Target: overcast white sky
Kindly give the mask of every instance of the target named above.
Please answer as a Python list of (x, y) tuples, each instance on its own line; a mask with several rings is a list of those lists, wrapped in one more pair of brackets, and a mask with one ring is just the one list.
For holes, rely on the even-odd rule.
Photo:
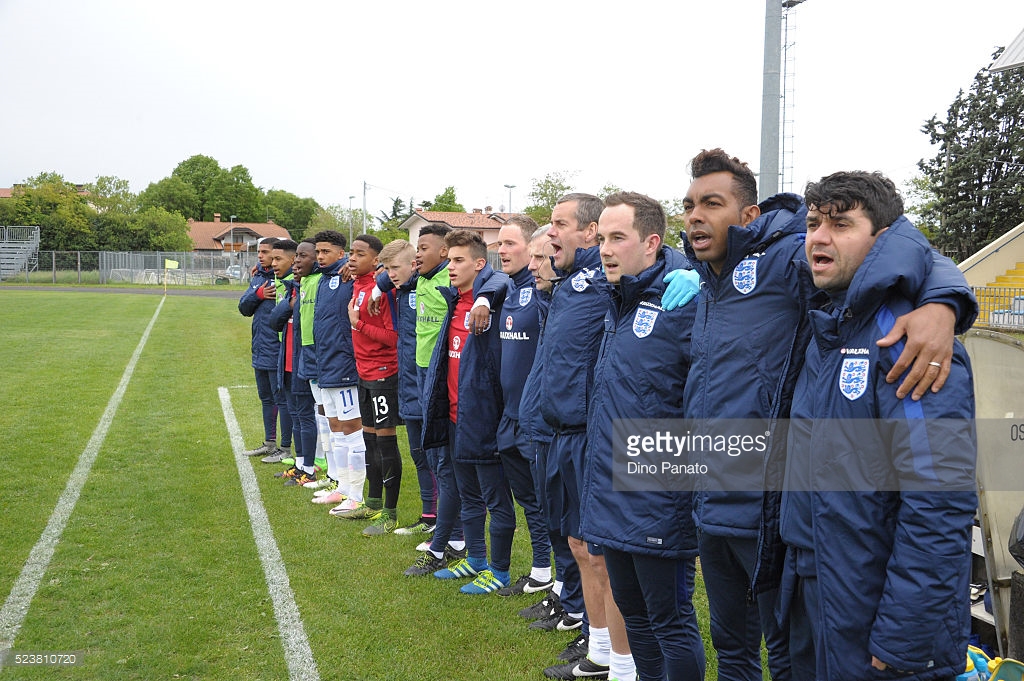
[[(360, 206), (365, 182), (370, 213), (389, 207), (391, 197), (430, 199), (451, 184), (466, 208), (508, 205), (507, 184), (513, 184), (512, 209), (524, 208), (533, 179), (554, 171), (575, 172), (576, 189), (595, 192), (608, 183), (664, 199), (682, 197), (689, 182), (686, 163), (699, 149), (719, 146), (759, 167), (765, 0), (714, 0), (707, 2), (526, 0), (498, 2), (189, 0), (142, 2), (135, 0), (0, 0), (0, 186), (8, 187), (46, 170), (78, 183), (109, 174), (129, 180), (134, 192), (168, 175), (179, 162), (197, 153), (212, 156), (224, 167), (245, 165), (257, 186), (282, 189), (329, 204)], [(795, 56), (794, 189), (837, 169), (883, 170), (900, 184), (915, 174), (918, 159), (936, 154), (919, 128), (933, 113), (943, 116), (959, 89), (966, 89), (997, 46), (1009, 44), (1024, 27), (1022, 0), (808, 0), (789, 14)]]

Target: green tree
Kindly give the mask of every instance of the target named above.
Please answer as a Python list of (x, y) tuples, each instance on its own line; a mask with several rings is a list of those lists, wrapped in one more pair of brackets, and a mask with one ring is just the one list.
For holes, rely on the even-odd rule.
[(448, 186), (442, 193), (438, 194), (430, 204), (429, 209), (434, 211), (457, 212), (466, 212), (465, 208), (457, 201), (455, 186)]
[(138, 196), (130, 191), (128, 181), (112, 176), (101, 176), (93, 183), (86, 185), (87, 201), (92, 210), (91, 220), (92, 224), (92, 231), (95, 236), (95, 247), (100, 250), (137, 250), (137, 240), (132, 238), (129, 223), (130, 216), (138, 209)]
[[(392, 205), (390, 213), (383, 211), (380, 212), (380, 216), (376, 218), (381, 224), (378, 232), (382, 231), (395, 230), (412, 215), (413, 200), (411, 197), (407, 205), (401, 198), (395, 197), (391, 197)], [(391, 238), (407, 238), (407, 230), (397, 230), (406, 232), (406, 237), (394, 236)], [(378, 237), (383, 241), (383, 237), (378, 233)]]
[(681, 235), (685, 230), (685, 221), (683, 215), (683, 199), (675, 198), (669, 201), (661, 201), (667, 217), (667, 224), (665, 238), (663, 242), (671, 247), (681, 251), (683, 250), (683, 238)]
[(936, 157), (918, 162), (929, 192), (934, 195), (939, 221), (934, 233), (935, 245), (958, 260), (963, 260), (1017, 225), (1024, 216), (1024, 70), (1018, 69), (993, 74), (987, 66), (978, 72), (968, 93), (960, 92), (949, 108), (945, 120), (932, 116), (921, 129), (940, 150)]
[(541, 226), (551, 222), (551, 213), (558, 199), (574, 190), (570, 182), (575, 173), (563, 171), (548, 173), (541, 179), (536, 178), (532, 180), (532, 189), (528, 197), (533, 202), (522, 211), (531, 217)]
[(56, 173), (43, 173), (27, 180), (24, 187), (19, 189), (12, 198), (17, 204), (12, 211), (15, 218), (11, 224), (36, 225), (40, 227), (40, 250), (70, 251), (75, 250), (95, 250), (97, 242), (94, 226), (95, 210), (88, 205), (86, 198), (78, 193), (78, 188)]
[(194, 155), (179, 164), (172, 172), (172, 176), (177, 177), (194, 188), (199, 202), (197, 219), (201, 221), (212, 221), (214, 210), (210, 209), (208, 193), (211, 185), (222, 171), (217, 161), (211, 157), (200, 155)]
[(332, 204), (326, 207), (318, 207), (315, 211), (306, 229), (301, 238), (310, 238), (320, 231), (331, 230), (335, 230), (347, 235), (348, 233), (348, 224), (347, 211), (340, 206)]
[(315, 200), (311, 198), (301, 198), (290, 192), (274, 189), (266, 191), (265, 204), (268, 218), (284, 228), (291, 234), (303, 234), (309, 225), (318, 206)]
[(129, 181), (112, 176), (99, 176), (95, 182), (86, 185), (85, 189), (88, 193), (88, 201), (99, 214), (113, 211), (128, 215), (134, 213), (138, 208), (138, 196), (130, 191)]
[(392, 205), (390, 212), (381, 211), (378, 219), (382, 225), (406, 215), (406, 206), (404, 201), (398, 197), (391, 197)]
[(373, 219), (370, 215), (365, 215), (361, 209), (349, 210), (339, 205), (330, 205), (325, 208), (318, 207), (302, 238), (308, 238), (314, 236), (317, 232), (329, 229), (339, 231), (348, 238), (350, 230), (353, 238), (363, 232), (363, 225), (370, 229)]
[(237, 165), (228, 170), (221, 170), (211, 181), (206, 197), (205, 211), (209, 211), (209, 220), (216, 213), (220, 213), (223, 220), (232, 214), (237, 216), (237, 222), (265, 222), (267, 218), (265, 208), (263, 192), (253, 184), (249, 171), (243, 166)]
[(374, 232), (374, 235), (378, 237), (384, 245), (397, 239), (409, 240), (409, 231), (406, 229), (401, 229), (396, 226), (386, 227), (382, 227)]
[(198, 193), (194, 187), (179, 176), (172, 175), (154, 183), (150, 183), (147, 187), (139, 196), (139, 207), (141, 211), (150, 208), (161, 208), (169, 212), (176, 212), (184, 217), (202, 221), (202, 214), (200, 198)]
[(111, 251), (128, 251), (143, 250), (141, 239), (133, 230), (130, 215), (117, 211), (109, 211), (95, 214), (93, 218), (93, 230), (96, 236), (95, 246), (98, 250)]
[(904, 186), (904, 194), (906, 201), (906, 213), (911, 218), (915, 225), (929, 240), (934, 242), (940, 219), (941, 212), (934, 189), (928, 180), (922, 176), (917, 176), (910, 179)]
[(170, 212), (160, 207), (151, 207), (136, 213), (131, 219), (131, 225), (134, 232), (140, 236), (140, 246), (137, 250), (168, 251), (192, 251), (195, 246), (189, 234), (189, 226), (187, 220), (177, 212)]

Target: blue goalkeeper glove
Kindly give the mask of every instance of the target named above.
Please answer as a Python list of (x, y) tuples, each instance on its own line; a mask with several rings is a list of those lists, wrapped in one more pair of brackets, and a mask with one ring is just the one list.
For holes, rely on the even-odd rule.
[(689, 303), (697, 294), (699, 290), (700, 278), (698, 273), (693, 270), (678, 269), (669, 272), (662, 280), (669, 285), (662, 297), (662, 307), (667, 311), (682, 307)]

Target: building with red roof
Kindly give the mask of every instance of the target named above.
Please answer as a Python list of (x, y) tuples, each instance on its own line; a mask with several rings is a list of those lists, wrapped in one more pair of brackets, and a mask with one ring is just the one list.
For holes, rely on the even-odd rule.
[(427, 224), (436, 223), (443, 223), (454, 229), (469, 229), (477, 232), (484, 240), (490, 250), (497, 250), (498, 231), (514, 213), (493, 213), (488, 205), (485, 209), (476, 209), (468, 213), (415, 209), (413, 214), (398, 227), (409, 230), (409, 242), (415, 246), (417, 242), (420, 229)]
[(264, 223), (252, 223), (233, 221), (223, 222), (220, 213), (215, 213), (213, 222), (202, 222), (189, 219), (189, 232), (196, 252), (214, 253), (221, 252), (240, 252), (255, 251), (257, 241), (264, 237), (291, 238), (287, 230), (271, 221)]

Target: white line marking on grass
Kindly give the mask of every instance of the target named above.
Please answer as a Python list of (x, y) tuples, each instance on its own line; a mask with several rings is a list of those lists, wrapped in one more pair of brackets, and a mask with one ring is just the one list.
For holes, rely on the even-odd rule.
[(290, 679), (294, 681), (319, 681), (319, 674), (280, 552), (273, 535), (254, 472), (247, 458), (243, 455), (244, 447), (241, 431), (234, 413), (228, 388), (220, 387), (218, 391), (236, 462), (255, 540), (269, 590), (281, 637)]
[(166, 298), (162, 298), (127, 365), (119, 383), (73, 471), (38, 542), (34, 545), (22, 570), (0, 612), (0, 650), (12, 648), (14, 641), (27, 613), (75, 506), (121, 402), (140, 356), (146, 344)]

